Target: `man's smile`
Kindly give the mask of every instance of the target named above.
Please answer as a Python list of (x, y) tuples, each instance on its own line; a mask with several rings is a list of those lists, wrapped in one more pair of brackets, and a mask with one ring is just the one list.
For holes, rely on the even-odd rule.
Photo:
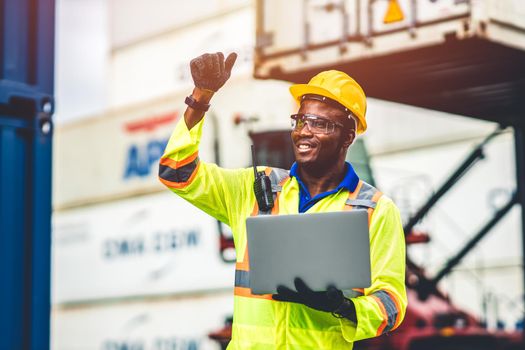
[(296, 147), (299, 153), (306, 153), (315, 148), (316, 148), (316, 145), (314, 143), (307, 141), (303, 140), (296, 142)]

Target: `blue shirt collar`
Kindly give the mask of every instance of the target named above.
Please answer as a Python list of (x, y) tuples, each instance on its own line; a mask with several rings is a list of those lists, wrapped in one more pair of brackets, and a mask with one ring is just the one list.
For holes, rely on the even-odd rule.
[[(349, 162), (345, 162), (346, 166), (346, 172), (345, 176), (341, 182), (337, 187), (336, 190), (343, 188), (347, 189), (349, 192), (353, 192), (356, 188), (359, 182), (359, 178), (352, 166)], [(290, 175), (296, 178), (302, 188), (307, 189), (303, 182), (300, 178), (298, 171), (298, 166), (296, 162), (294, 162), (290, 170)]]

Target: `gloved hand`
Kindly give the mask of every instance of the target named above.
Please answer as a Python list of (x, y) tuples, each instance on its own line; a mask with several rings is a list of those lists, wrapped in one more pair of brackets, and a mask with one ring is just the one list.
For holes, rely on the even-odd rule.
[(277, 294), (272, 295), (273, 300), (300, 303), (317, 310), (334, 313), (341, 317), (344, 317), (356, 322), (356, 318), (355, 307), (352, 301), (344, 297), (342, 291), (333, 286), (329, 286), (325, 292), (316, 292), (309, 288), (301, 278), (295, 278), (294, 282), (297, 292), (290, 289), (280, 284), (277, 288)]
[(237, 53), (231, 53), (224, 61), (224, 55), (220, 52), (212, 54), (207, 53), (191, 60), (190, 65), (191, 73), (195, 86), (203, 89), (210, 90), (214, 92), (221, 88), (230, 77), (232, 68), (237, 58)]

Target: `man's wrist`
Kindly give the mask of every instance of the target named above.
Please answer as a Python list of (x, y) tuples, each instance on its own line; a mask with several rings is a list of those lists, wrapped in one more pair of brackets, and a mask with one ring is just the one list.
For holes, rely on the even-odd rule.
[(203, 112), (205, 112), (209, 110), (210, 104), (199, 102), (194, 99), (192, 95), (186, 97), (185, 102), (188, 106), (189, 107), (196, 111)]
[(201, 105), (203, 105), (207, 108), (195, 109), (189, 106), (188, 107), (184, 114), (185, 123), (190, 131), (203, 117), (205, 112), (208, 108), (209, 103), (214, 93), (213, 91), (206, 89), (195, 87), (191, 95), (194, 101), (195, 101)]
[(340, 318), (345, 318), (354, 322), (357, 322), (357, 318), (356, 313), (355, 306), (351, 300), (346, 298), (344, 298), (344, 299), (340, 306), (335, 310), (331, 313), (333, 314)]
[(194, 99), (196, 101), (199, 103), (205, 104), (209, 104), (210, 101), (214, 94), (214, 91), (197, 87), (195, 87), (191, 95)]

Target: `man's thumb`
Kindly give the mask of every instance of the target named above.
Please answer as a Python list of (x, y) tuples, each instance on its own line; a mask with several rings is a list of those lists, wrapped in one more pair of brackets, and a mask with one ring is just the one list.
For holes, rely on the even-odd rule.
[(225, 61), (225, 70), (229, 73), (231, 73), (232, 68), (237, 58), (237, 54), (234, 52), (229, 54)]

